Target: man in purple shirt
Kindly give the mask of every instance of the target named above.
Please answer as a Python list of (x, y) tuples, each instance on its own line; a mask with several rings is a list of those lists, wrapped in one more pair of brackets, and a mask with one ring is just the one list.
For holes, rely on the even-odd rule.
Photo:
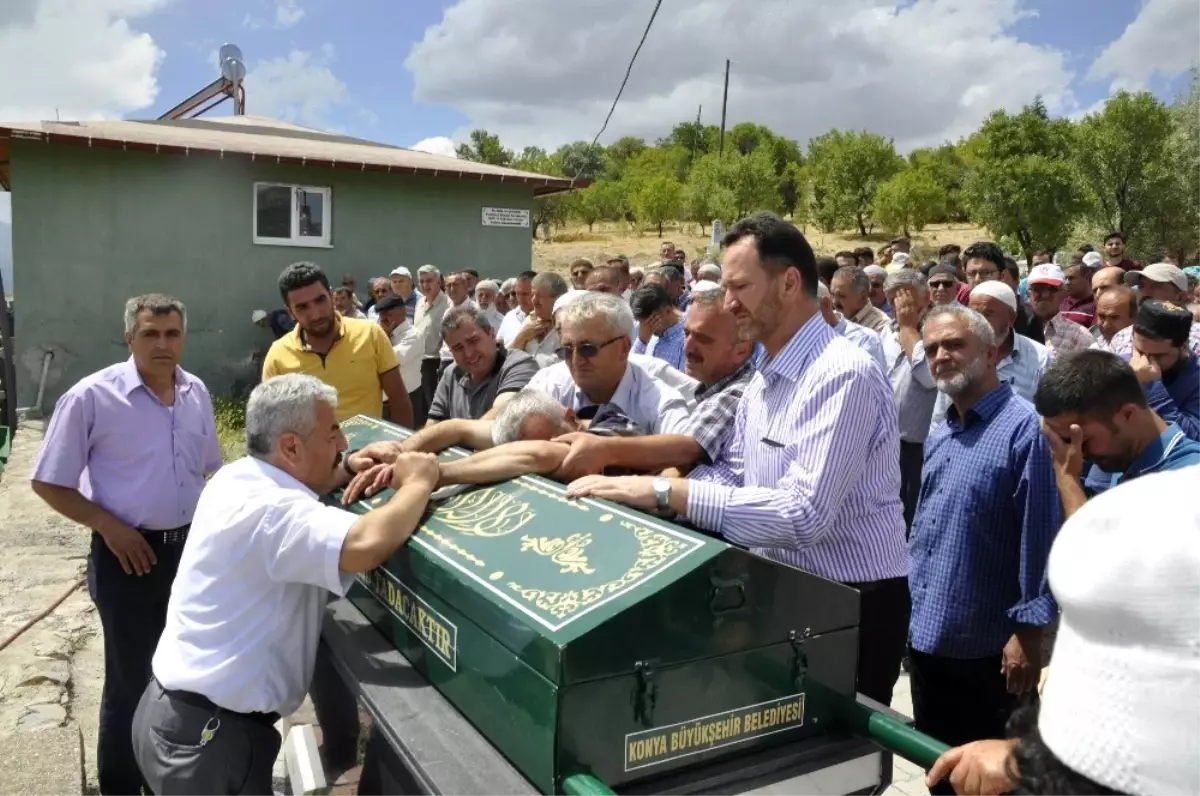
[(153, 293), (128, 300), (125, 309), (125, 335), (132, 357), (87, 376), (72, 387), (57, 402), (32, 474), (32, 489), (58, 513), (92, 530), (87, 585), (103, 625), (105, 652), (105, 681), (101, 700), (97, 760), (101, 794), (137, 794), (144, 784), (132, 750), (132, 717), (151, 675), (151, 660), (164, 627), (169, 596), (187, 534), (206, 476), (222, 466), (210, 395), (202, 382), (178, 367), (186, 330), (186, 311), (181, 301)]

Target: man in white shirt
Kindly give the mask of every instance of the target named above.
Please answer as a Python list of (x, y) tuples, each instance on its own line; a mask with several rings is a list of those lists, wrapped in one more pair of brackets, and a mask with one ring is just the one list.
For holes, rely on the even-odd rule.
[[(252, 393), (246, 409), (247, 457), (220, 469), (201, 494), (168, 605), (166, 626), (153, 658), (153, 678), (142, 695), (133, 723), (133, 744), (138, 764), (153, 793), (271, 794), (272, 768), (282, 740), (273, 726), (278, 717), (296, 711), (310, 686), (328, 591), (344, 595), (355, 575), (380, 566), (414, 532), (440, 474), (434, 456), (400, 454), (395, 443), (380, 443), (344, 456), (348, 444), (336, 420), (337, 392), (309, 375), (289, 374), (263, 381)], [(393, 461), (392, 484), (397, 490), (387, 503), (362, 516), (322, 503), (319, 497), (348, 482), (352, 474), (389, 458)]]
[(414, 428), (419, 428), (424, 424), (440, 371), (441, 326), (444, 315), (451, 307), (450, 300), (441, 288), (441, 273), (434, 265), (425, 265), (418, 269), (418, 277), (422, 298), (418, 301), (414, 314), (414, 326), (422, 340), (422, 381), (420, 391), (420, 402), (413, 401)]
[(532, 281), (538, 274), (533, 271), (525, 271), (517, 276), (512, 292), (515, 303), (510, 302), (511, 308), (505, 316), (498, 333), (498, 337), (506, 348), (512, 348), (512, 343), (521, 329), (527, 317), (533, 310), (533, 294)]
[(532, 310), (512, 341), (505, 346), (510, 350), (522, 350), (535, 358), (541, 367), (547, 367), (558, 362), (555, 352), (559, 346), (559, 337), (555, 329), (553, 308), (556, 301), (570, 290), (565, 278), (553, 272), (544, 272), (539, 274), (531, 281), (532, 293)]
[(418, 400), (422, 382), (421, 368), (423, 355), (422, 340), (420, 335), (407, 317), (407, 301), (403, 298), (395, 295), (386, 297), (375, 306), (379, 316), (379, 324), (389, 336), (398, 362), (403, 383), (412, 401)]

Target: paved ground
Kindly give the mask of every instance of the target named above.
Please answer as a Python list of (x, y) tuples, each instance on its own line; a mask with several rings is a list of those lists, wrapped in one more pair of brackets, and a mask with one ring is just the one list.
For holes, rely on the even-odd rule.
[[(0, 762), (0, 793), (96, 793), (95, 745), (99, 697), (103, 671), (102, 640), (97, 616), (84, 588), (77, 589), (58, 609), (0, 654), (0, 747), (9, 750)], [(26, 423), (14, 440), (11, 459), (0, 483), (0, 561), (0, 641), (51, 604), (83, 575), (89, 539), (88, 531), (50, 511), (29, 489), (28, 480), (44, 430), (40, 421)], [(923, 772), (910, 764), (898, 760), (891, 795), (924, 796)], [(907, 676), (900, 677), (892, 707), (911, 716), (911, 698)], [(74, 744), (83, 745), (82, 773)], [(335, 789), (338, 794), (354, 793), (352, 785)], [(314, 720), (299, 715), (295, 721)]]

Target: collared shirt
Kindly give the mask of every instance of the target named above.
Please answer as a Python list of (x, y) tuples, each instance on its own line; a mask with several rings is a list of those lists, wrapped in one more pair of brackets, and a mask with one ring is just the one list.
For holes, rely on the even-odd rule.
[(1086, 328), (1090, 328), (1095, 322), (1096, 302), (1094, 297), (1090, 296), (1080, 301), (1068, 296), (1060, 303), (1060, 312), (1061, 316)]
[(874, 361), (878, 364), (883, 372), (887, 373), (887, 368), (880, 334), (860, 324), (847, 321), (844, 317), (839, 317), (839, 322), (831, 328), (836, 332), (870, 355)]
[(1065, 352), (1090, 348), (1094, 344), (1095, 340), (1085, 327), (1068, 319), (1060, 312), (1053, 317), (1043, 323), (1043, 332), (1046, 347), (1050, 349), (1051, 357)]
[[(1106, 347), (1109, 351), (1119, 356), (1129, 358), (1132, 353), (1132, 339), (1133, 327), (1131, 326), (1116, 333)], [(1200, 356), (1200, 323), (1193, 322), (1190, 328), (1187, 345), (1195, 355)]]
[(423, 339), (423, 358), (440, 358), (439, 354), (442, 343), (442, 320), (451, 307), (450, 300), (444, 291), (439, 291), (436, 297), (430, 302), (426, 297), (417, 303), (414, 314), (414, 326)]
[(171, 530), (190, 523), (207, 475), (221, 467), (221, 453), (216, 434), (211, 398), (203, 382), (180, 368), (176, 367), (174, 405), (166, 406), (143, 382), (132, 357), (83, 378), (60, 397), (51, 418), (31, 476), (32, 480), (76, 490), (131, 527), (147, 530)]
[[(997, 374), (1002, 384), (1010, 385), (1018, 396), (1032, 403), (1042, 374), (1050, 363), (1050, 353), (1047, 347), (1012, 331), (1013, 343), (1010, 353), (997, 364)], [(935, 402), (930, 424), (931, 433), (945, 418), (952, 401), (947, 394), (939, 392)]]
[(527, 386), (547, 393), (564, 406), (577, 412), (582, 408), (603, 403), (615, 404), (632, 420), (651, 434), (686, 434), (689, 415), (686, 401), (678, 392), (655, 378), (637, 364), (628, 361), (623, 376), (611, 398), (604, 402), (596, 402), (577, 387), (566, 363), (560, 362), (550, 367), (541, 369), (529, 382)]
[(684, 372), (669, 365), (664, 361), (642, 354), (630, 353), (627, 361), (638, 366), (655, 379), (680, 393), (687, 403), (690, 412), (695, 406), (697, 393), (702, 387), (699, 381), (689, 376)]
[(660, 333), (652, 335), (648, 342), (643, 343), (640, 338), (634, 340), (632, 352), (638, 354), (643, 354), (663, 361), (680, 371), (684, 370), (684, 335), (683, 322), (680, 320)]
[(976, 402), (961, 419), (952, 406), (946, 422), (932, 432), (926, 442), (920, 494), (909, 545), (909, 582), (912, 601), (909, 642), (919, 652), (967, 660), (997, 655), (1020, 626), (1044, 626), (1052, 621), (1058, 611), (1047, 585), (1046, 566), (1051, 545), (1063, 519), (1051, 457), (1035, 409), (1002, 384)]
[(1195, 354), (1190, 354), (1177, 373), (1145, 385), (1144, 390), (1149, 405), (1164, 421), (1177, 424), (1188, 437), (1194, 440), (1200, 440), (1200, 364)]
[(510, 347), (513, 341), (519, 333), (525, 321), (527, 314), (519, 307), (515, 307), (506, 314), (498, 330), (497, 337), (506, 347)]
[(1139, 454), (1132, 465), (1122, 473), (1107, 473), (1094, 464), (1087, 476), (1086, 486), (1095, 493), (1105, 491), (1124, 481), (1128, 481), (1143, 475), (1157, 472), (1181, 469), (1200, 464), (1200, 442), (1184, 433), (1175, 423), (1168, 423), (1166, 430)]
[(868, 328), (877, 334), (885, 332), (890, 329), (891, 319), (883, 312), (868, 301), (864, 306), (856, 315), (849, 319), (855, 323)]
[(153, 658), (153, 674), (165, 688), (199, 693), (227, 711), (290, 714), (300, 707), (311, 681), (328, 593), (344, 595), (354, 581), (354, 574), (339, 571), (340, 551), (357, 516), (319, 501), (316, 494), (288, 474), (261, 460), (246, 457), (223, 468), (212, 479), (202, 494), (169, 598), (165, 627)]
[(498, 347), (495, 363), (489, 373), (477, 383), (457, 365), (446, 368), (438, 384), (428, 415), (430, 420), (463, 419), (478, 419), (491, 409), (496, 397), (501, 393), (518, 391), (524, 388), (539, 370), (538, 362), (522, 351), (508, 351), (502, 347)]
[(379, 376), (398, 367), (398, 361), (392, 343), (379, 325), (365, 320), (343, 318), (339, 314), (340, 333), (326, 354), (321, 354), (308, 347), (300, 327), (276, 341), (269, 350), (264, 361), (262, 377), (264, 381), (275, 376), (290, 373), (301, 373), (315, 376), (338, 391), (337, 418), (339, 422), (358, 414), (381, 417), (383, 404)]
[(390, 338), (400, 369), (400, 373), (406, 390), (410, 394), (420, 388), (422, 382), (421, 365), (423, 357), (422, 341), (414, 326), (406, 320), (392, 331)]
[(766, 557), (840, 582), (864, 582), (905, 576), (905, 527), (900, 499), (899, 449), (896, 412), (886, 377), (864, 352), (836, 333), (817, 312), (775, 356), (755, 362), (756, 371), (744, 393), (729, 444), (720, 462), (695, 468), (689, 476), (688, 517), (699, 527), (718, 532)]
[(741, 367), (709, 387), (701, 387), (697, 394), (698, 403), (690, 418), (689, 429), (684, 433), (694, 438), (704, 451), (703, 463), (710, 464), (719, 460), (728, 446), (735, 423), (739, 404), (754, 372), (754, 364), (748, 359)]
[(901, 441), (916, 444), (923, 444), (929, 432), (932, 415), (938, 392), (929, 371), (923, 347), (919, 339), (913, 347), (911, 355), (906, 355), (901, 345), (898, 330), (893, 330), (880, 336), (883, 347), (887, 373), (891, 385), (899, 419), (899, 432)]
[(482, 311), (487, 319), (492, 329), (494, 334), (498, 336), (499, 330), (504, 321), (505, 315), (501, 313), (492, 305)]

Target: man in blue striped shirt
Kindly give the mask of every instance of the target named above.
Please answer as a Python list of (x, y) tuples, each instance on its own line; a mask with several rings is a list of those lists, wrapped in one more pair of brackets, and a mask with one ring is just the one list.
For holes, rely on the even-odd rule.
[(771, 213), (761, 213), (737, 223), (726, 236), (722, 268), (726, 309), (734, 314), (742, 338), (758, 340), (765, 351), (739, 405), (733, 433), (722, 461), (694, 469), (687, 479), (588, 476), (570, 485), (569, 496), (594, 495), (645, 510), (672, 511), (757, 553), (860, 590), (858, 691), (887, 705), (900, 669), (908, 618), (904, 524), (900, 499), (898, 423), (890, 386), (881, 368), (866, 354), (832, 329), (821, 315), (817, 297), (818, 272), (812, 250), (799, 229)]
[(1063, 519), (1050, 452), (1035, 409), (999, 379), (997, 372), (998, 351), (993, 329), (982, 315), (968, 308), (951, 305), (935, 308), (923, 323), (922, 340), (930, 370), (939, 389), (953, 400), (945, 419), (926, 440), (923, 479), (909, 547), (909, 580), (912, 597), (909, 658), (916, 728), (954, 746), (985, 738), (1003, 737), (1005, 722), (1021, 697), (1037, 688), (1043, 630), (1056, 616), (1056, 606), (1046, 584), (1045, 569), (1051, 545)]
[(683, 314), (677, 309), (664, 288), (657, 284), (639, 286), (630, 296), (630, 306), (637, 324), (637, 335), (633, 343), (632, 354), (643, 354), (664, 361), (680, 372), (684, 371), (684, 332), (682, 320)]

